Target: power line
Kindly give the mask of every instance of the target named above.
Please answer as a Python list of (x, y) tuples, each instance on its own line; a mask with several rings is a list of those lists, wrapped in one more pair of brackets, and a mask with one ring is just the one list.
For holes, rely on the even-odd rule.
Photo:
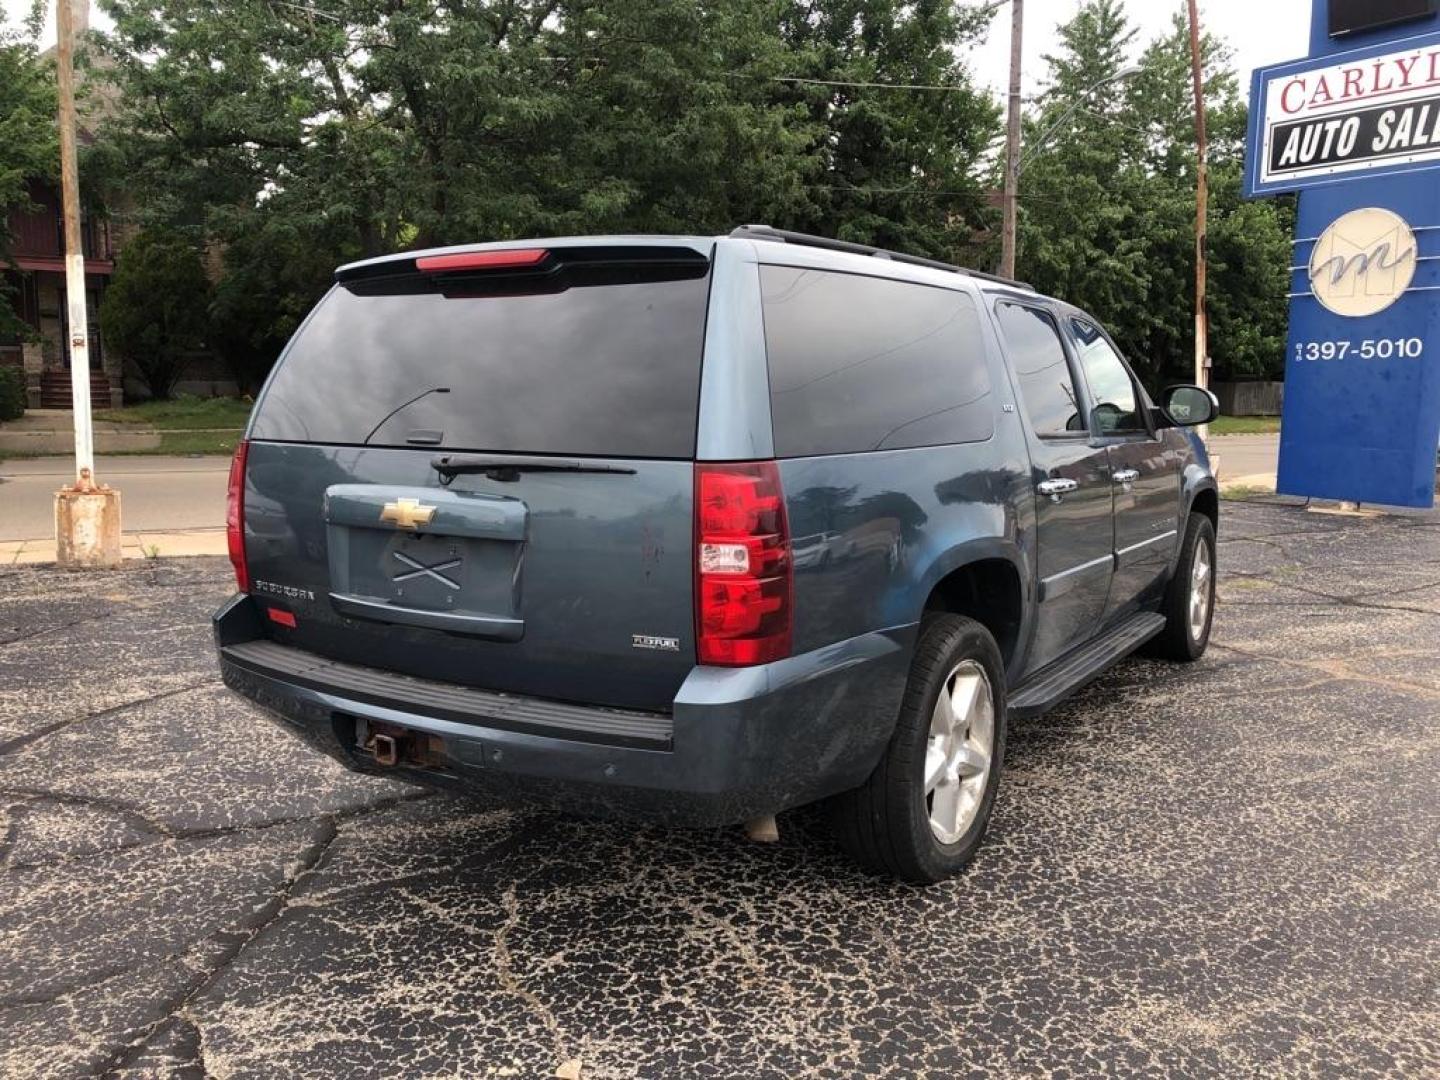
[(733, 71), (731, 75), (742, 78), (752, 78), (775, 82), (796, 84), (862, 88), (871, 88), (918, 91), (952, 92), (973, 89), (967, 85), (917, 84), (859, 81), (832, 80), (786, 76), (759, 76)]

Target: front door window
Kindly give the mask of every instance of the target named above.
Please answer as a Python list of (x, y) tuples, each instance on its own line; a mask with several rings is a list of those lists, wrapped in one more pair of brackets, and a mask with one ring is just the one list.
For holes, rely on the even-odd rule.
[(1078, 356), (1090, 391), (1090, 403), (1093, 431), (1102, 435), (1148, 432), (1139, 405), (1135, 386), (1122, 360), (1099, 329), (1086, 321), (1077, 318), (1071, 320)]

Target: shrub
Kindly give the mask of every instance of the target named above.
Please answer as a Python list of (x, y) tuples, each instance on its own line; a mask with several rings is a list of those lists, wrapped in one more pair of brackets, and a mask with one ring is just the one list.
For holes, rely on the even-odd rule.
[(106, 344), (133, 362), (153, 398), (167, 399), (196, 350), (203, 348), (207, 336), (210, 287), (199, 253), (181, 236), (160, 230), (139, 233), (121, 252), (115, 273), (101, 303), (99, 317)]
[(26, 404), (26, 388), (24, 375), (21, 369), (9, 365), (0, 367), (0, 421), (16, 420), (24, 415)]

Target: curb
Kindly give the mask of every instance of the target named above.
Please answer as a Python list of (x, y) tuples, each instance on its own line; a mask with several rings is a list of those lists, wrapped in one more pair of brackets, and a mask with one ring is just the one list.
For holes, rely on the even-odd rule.
[[(158, 450), (167, 435), (239, 434), (244, 428), (164, 429), (111, 425), (109, 431), (99, 426), (94, 432), (94, 451), (98, 454), (120, 454)], [(0, 425), (0, 453), (41, 456), (74, 454), (74, 434), (72, 429), (7, 429)]]
[(1274, 492), (1277, 485), (1277, 478), (1275, 473), (1257, 473), (1225, 478), (1219, 480), (1219, 488), (1222, 493), (1235, 489), (1248, 489), (1262, 491)]
[[(228, 555), (226, 529), (221, 527), (175, 531), (126, 532), (121, 535), (122, 559), (138, 559)], [(0, 567), (52, 564), (56, 561), (56, 544), (53, 537), (0, 542)]]

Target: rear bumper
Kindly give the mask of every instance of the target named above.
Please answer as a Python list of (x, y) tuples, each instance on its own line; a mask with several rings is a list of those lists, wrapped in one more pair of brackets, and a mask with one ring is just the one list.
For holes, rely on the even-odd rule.
[[(875, 766), (893, 728), (908, 668), (914, 627), (871, 633), (769, 665), (736, 669), (696, 667), (685, 681), (668, 715), (589, 708), (491, 693), (338, 663), (267, 640), (252, 600), (237, 595), (217, 612), (214, 621), (223, 679), (229, 687), (265, 708), (300, 738), (353, 770), (514, 801), (539, 800), (586, 814), (640, 817), (678, 824), (727, 825), (802, 804), (860, 784)], [(430, 765), (381, 766), (362, 746), (363, 732), (379, 722), (432, 738)]]

